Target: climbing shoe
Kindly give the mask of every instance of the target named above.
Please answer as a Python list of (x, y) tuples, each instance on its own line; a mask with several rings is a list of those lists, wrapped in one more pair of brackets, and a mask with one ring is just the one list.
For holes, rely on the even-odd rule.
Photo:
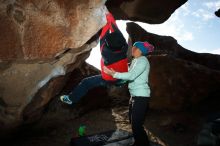
[(68, 95), (62, 95), (61, 97), (60, 95), (60, 100), (65, 103), (68, 104), (72, 104), (72, 101), (70, 100)]

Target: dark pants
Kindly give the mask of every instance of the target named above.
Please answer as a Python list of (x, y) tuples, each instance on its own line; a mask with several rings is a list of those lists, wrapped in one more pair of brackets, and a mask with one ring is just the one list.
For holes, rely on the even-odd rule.
[(132, 128), (134, 138), (135, 142), (135, 146), (149, 146), (149, 140), (147, 135), (145, 131), (143, 126), (145, 119), (146, 112), (148, 111), (149, 107), (149, 98), (147, 97), (131, 97), (131, 99), (129, 103), (129, 118)]
[(90, 89), (94, 89), (93, 88), (102, 86), (103, 87), (109, 87), (109, 86), (117, 84), (120, 80), (114, 81), (107, 81), (103, 79), (101, 75), (96, 75), (94, 76), (88, 77), (84, 79), (70, 92), (69, 96), (70, 100), (74, 103), (77, 103), (80, 99), (82, 97), (87, 94), (87, 93)]

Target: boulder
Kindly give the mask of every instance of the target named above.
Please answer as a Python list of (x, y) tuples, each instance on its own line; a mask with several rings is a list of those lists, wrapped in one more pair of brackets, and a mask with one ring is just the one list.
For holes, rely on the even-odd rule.
[(188, 1), (186, 0), (108, 0), (106, 3), (107, 7), (114, 15), (118, 19), (128, 20), (146, 22), (146, 23), (157, 24), (165, 22), (171, 15), (174, 11), (186, 2)]

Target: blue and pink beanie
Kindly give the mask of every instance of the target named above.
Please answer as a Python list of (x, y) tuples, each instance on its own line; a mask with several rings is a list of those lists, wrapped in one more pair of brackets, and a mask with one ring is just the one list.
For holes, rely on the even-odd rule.
[(139, 42), (136, 42), (132, 45), (140, 49), (142, 53), (144, 56), (151, 52), (153, 52), (154, 48), (154, 46), (149, 43), (145, 41), (146, 42), (142, 42), (138, 41)]

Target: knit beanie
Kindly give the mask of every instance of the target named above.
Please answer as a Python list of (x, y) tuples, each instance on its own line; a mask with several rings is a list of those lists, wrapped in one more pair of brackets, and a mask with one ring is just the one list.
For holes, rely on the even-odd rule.
[(139, 50), (140, 48), (140, 50), (144, 56), (151, 52), (153, 52), (154, 48), (154, 46), (149, 43), (145, 41), (146, 42), (142, 42), (138, 41), (139, 42), (136, 42), (132, 45), (138, 48)]

